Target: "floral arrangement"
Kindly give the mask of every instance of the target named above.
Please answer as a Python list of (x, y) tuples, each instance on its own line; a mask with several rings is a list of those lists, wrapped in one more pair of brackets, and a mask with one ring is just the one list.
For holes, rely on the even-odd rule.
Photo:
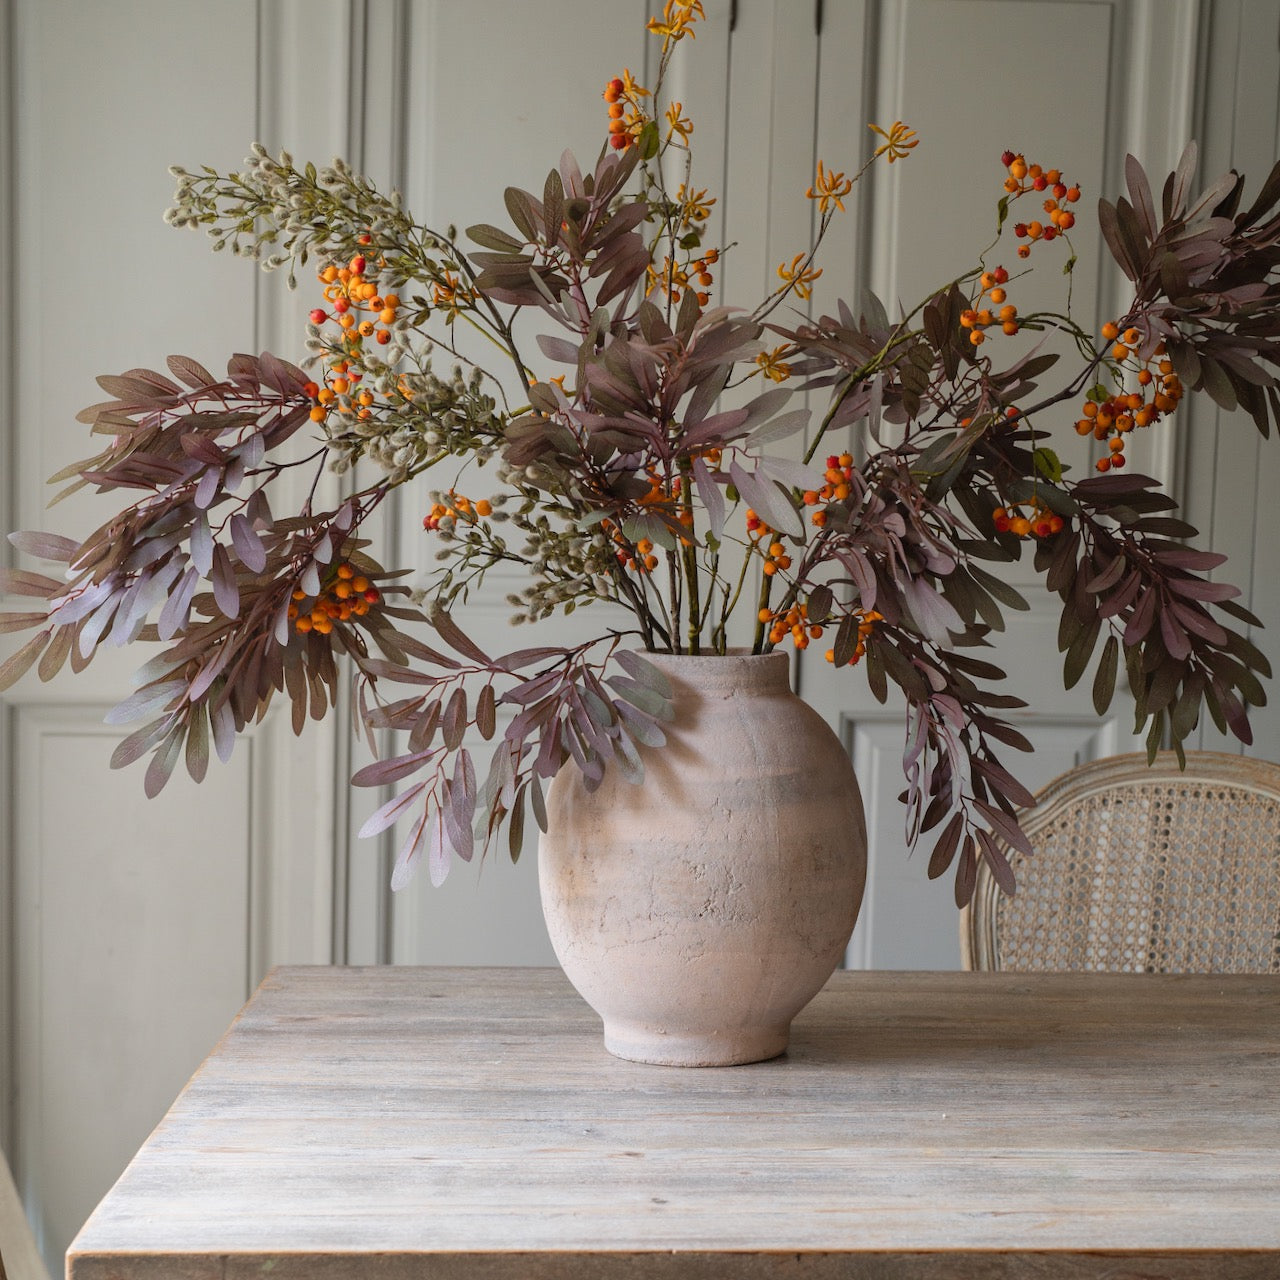
[[(55, 479), (120, 494), (120, 510), (83, 542), (30, 531), (10, 536), (19, 550), (63, 566), (58, 576), (10, 569), (0, 589), (41, 600), (37, 611), (0, 615), (3, 630), (38, 629), (0, 668), (0, 689), (36, 665), (42, 678), (85, 665), (104, 644), (160, 643), (111, 721), (144, 720), (117, 748), (115, 766), (151, 754), (144, 787), (159, 791), (181, 757), (196, 780), (281, 693), (291, 704), (295, 731), (332, 710), (347, 656), (365, 729), (400, 731), (401, 749), (357, 773), (356, 785), (406, 784), (366, 825), (366, 834), (409, 822), (392, 882), (403, 885), (425, 856), (433, 881), (493, 843), (504, 824), (518, 855), (527, 808), (545, 826), (543, 784), (571, 760), (591, 785), (611, 766), (639, 780), (642, 748), (661, 748), (671, 689), (641, 651), (720, 655), (739, 636), (756, 652), (818, 644), (837, 667), (857, 667), (882, 701), (891, 681), (906, 697), (907, 834), (934, 832), (929, 875), (955, 871), (957, 901), (967, 901), (981, 857), (1010, 892), (1013, 878), (990, 833), (1025, 848), (1015, 812), (1031, 799), (997, 754), (1030, 746), (1003, 715), (1023, 701), (996, 688), (1005, 673), (981, 655), (1004, 612), (1026, 604), (992, 569), (1029, 553), (1060, 603), (1065, 682), (1078, 683), (1101, 646), (1091, 693), (1101, 715), (1123, 667), (1152, 753), (1167, 740), (1178, 750), (1202, 713), (1249, 742), (1246, 706), (1262, 704), (1266, 660), (1235, 626), (1258, 623), (1209, 572), (1223, 557), (1186, 545), (1194, 534), (1153, 480), (1125, 469), (1130, 433), (1164, 424), (1188, 389), (1249, 413), (1264, 436), (1280, 411), (1274, 368), (1280, 360), (1280, 165), (1244, 211), (1235, 173), (1193, 194), (1194, 148), (1155, 196), (1139, 164), (1127, 162), (1128, 197), (1097, 205), (1102, 234), (1133, 288), (1129, 309), (1095, 337), (1066, 313), (1018, 310), (1019, 286), (1034, 257), (1070, 274), (1082, 191), (1056, 170), (1004, 154), (994, 244), (913, 308), (892, 317), (876, 299), (786, 324), (782, 304), (810, 296), (823, 236), (868, 165), (905, 159), (918, 140), (904, 123), (877, 129), (874, 153), (852, 177), (819, 164), (807, 196), (817, 207), (815, 246), (779, 266), (777, 290), (751, 307), (712, 306), (711, 289), (727, 248), (706, 243), (712, 197), (693, 183), (690, 119), (662, 94), (670, 56), (703, 15), (700, 0), (671, 0), (650, 27), (663, 45), (652, 92), (625, 72), (605, 86), (604, 147), (588, 173), (566, 152), (538, 195), (507, 189), (508, 227), (432, 230), (340, 161), (320, 170), (255, 146), (242, 173), (180, 170), (171, 221), (273, 268), (318, 269), (320, 295), (307, 328), (308, 369), (271, 355), (233, 355), (222, 378), (187, 357), (98, 379), (110, 398), (79, 415), (108, 445)], [(607, 601), (631, 620), (567, 648), (541, 645), (491, 657), (457, 623), (453, 613), (498, 565), (526, 570), (529, 585), (510, 600), (516, 623)], [(376, 560), (361, 528), (394, 489), (413, 484), (440, 562), (427, 589), (413, 590)], [(1094, 475), (1070, 479), (1047, 433), (1070, 426), (1104, 445)], [(1002, 339), (1024, 330), (1066, 334), (1078, 355), (1064, 367), (1048, 352), (1006, 359)], [(499, 374), (476, 362), (460, 333), (475, 331), (502, 360)], [(324, 469), (346, 474), (346, 496), (324, 505)], [(305, 497), (284, 513), (272, 509), (277, 496), (301, 477)], [(467, 743), (492, 744), (483, 779)]]

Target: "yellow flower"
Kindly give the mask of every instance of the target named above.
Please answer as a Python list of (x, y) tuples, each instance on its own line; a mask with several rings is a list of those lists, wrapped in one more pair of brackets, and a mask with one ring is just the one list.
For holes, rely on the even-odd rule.
[(906, 156), (911, 149), (918, 145), (919, 140), (914, 131), (898, 120), (886, 131), (873, 124), (867, 127), (887, 140), (874, 153), (875, 158), (887, 152), (889, 163)]
[(769, 379), (777, 383), (784, 381), (791, 376), (791, 366), (782, 360), (782, 356), (788, 353), (788, 348), (784, 345), (767, 352), (762, 352), (756, 357), (755, 362)]
[(456, 316), (460, 308), (472, 300), (472, 293), (460, 284), (452, 272), (446, 271), (443, 280), (433, 286), (433, 302), (436, 307), (446, 308), (450, 316)]
[(822, 269), (802, 268), (801, 264), (807, 255), (800, 253), (793, 258), (789, 266), (784, 261), (777, 269), (778, 276), (792, 286), (798, 297), (808, 299), (812, 294), (811, 285), (822, 273)]
[(693, 22), (698, 18), (706, 18), (701, 0), (666, 0), (662, 19), (652, 18), (647, 25), (647, 31), (663, 36), (663, 53), (674, 43), (680, 41), (686, 34), (696, 39), (696, 34), (691, 28)]
[(647, 280), (647, 290), (651, 292), (660, 289), (675, 302), (679, 300), (680, 290), (688, 286), (688, 271), (667, 256), (661, 269), (657, 269), (651, 264), (646, 268)]
[(716, 202), (716, 198), (707, 196), (706, 189), (691, 191), (682, 183), (677, 194), (677, 200), (681, 207), (681, 216), (684, 224), (689, 225), (705, 221), (709, 216), (712, 207)]
[(815, 184), (806, 191), (806, 197), (819, 200), (820, 212), (825, 214), (833, 203), (836, 209), (843, 211), (844, 207), (841, 198), (852, 190), (852, 180), (846, 178), (843, 172), (825, 172), (822, 160), (818, 160)]
[(684, 104), (674, 100), (667, 109), (666, 118), (669, 128), (669, 136), (676, 133), (686, 144), (693, 129), (692, 122), (687, 118), (682, 118), (680, 114)]
[(637, 103), (639, 99), (650, 96), (649, 91), (637, 82), (628, 68), (624, 68), (621, 78), (623, 82), (622, 97)]

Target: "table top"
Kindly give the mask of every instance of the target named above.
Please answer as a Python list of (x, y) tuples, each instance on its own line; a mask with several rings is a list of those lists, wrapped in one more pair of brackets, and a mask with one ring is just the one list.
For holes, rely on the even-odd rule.
[(718, 1069), (663, 1068), (614, 1060), (603, 1049), (598, 1020), (555, 969), (280, 968), (270, 974), (78, 1236), (67, 1258), (70, 1280), (334, 1280), (632, 1278), (1083, 1276), (1280, 1276), (1280, 981), (1277, 977), (840, 972), (795, 1022), (789, 1054), (766, 1064)]

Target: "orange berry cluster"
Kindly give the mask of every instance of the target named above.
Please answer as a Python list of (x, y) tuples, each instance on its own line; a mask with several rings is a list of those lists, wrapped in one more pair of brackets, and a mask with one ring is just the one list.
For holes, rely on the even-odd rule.
[(792, 562), (785, 545), (776, 539), (776, 531), (770, 526), (752, 509), (748, 508), (746, 512), (746, 527), (749, 539), (758, 547), (767, 538), (769, 542), (766, 550), (761, 553), (764, 559), (762, 570), (766, 577), (771, 577), (781, 570), (789, 569)]
[(604, 101), (608, 104), (609, 124), (609, 145), (615, 149), (625, 149), (636, 141), (645, 121), (623, 79), (615, 77), (609, 81), (603, 92)]
[(1075, 423), (1077, 434), (1107, 442), (1108, 453), (1094, 464), (1100, 473), (1123, 468), (1126, 462), (1124, 452), (1127, 436), (1136, 427), (1148, 427), (1176, 409), (1184, 390), (1162, 343), (1158, 344), (1149, 360), (1141, 360), (1135, 352), (1143, 340), (1140, 331), (1131, 327), (1121, 334), (1117, 325), (1110, 322), (1102, 327), (1102, 338), (1113, 343), (1111, 358), (1120, 366), (1137, 364), (1136, 378), (1141, 390), (1136, 392), (1119, 393), (1102, 400), (1087, 400), (1082, 407), (1082, 417)]
[[(847, 453), (827, 456), (824, 484), (820, 490), (809, 490), (804, 493), (803, 500), (806, 506), (817, 506), (835, 501), (844, 501), (850, 496), (853, 471), (853, 456)], [(826, 526), (828, 516), (824, 508), (811, 513), (811, 522), (818, 527)]]
[[(1067, 206), (1079, 201), (1081, 193), (1078, 186), (1065, 184), (1058, 169), (1045, 170), (1038, 164), (1028, 165), (1024, 157), (1011, 151), (1005, 151), (1000, 159), (1009, 171), (1004, 183), (1004, 190), (1014, 199), (1028, 194), (1050, 192), (1043, 205), (1046, 221), (1035, 220), (1016, 223), (1014, 230), (1016, 237), (1032, 242), (1040, 240), (1050, 241), (1074, 227), (1075, 215)], [(1023, 258), (1030, 257), (1030, 243), (1018, 247), (1018, 255)]]
[(801, 650), (807, 648), (811, 640), (822, 638), (824, 626), (809, 624), (807, 616), (807, 604), (797, 601), (785, 611), (773, 611), (766, 607), (759, 610), (758, 621), (771, 627), (768, 634), (770, 644), (778, 645), (789, 635), (796, 649)]
[(993, 271), (985, 272), (979, 277), (980, 292), (978, 302), (988, 297), (993, 307), (969, 308), (961, 312), (960, 325), (969, 331), (969, 341), (975, 348), (985, 341), (985, 330), (997, 324), (1005, 335), (1014, 336), (1020, 328), (1015, 305), (1007, 301), (1007, 292), (1004, 286), (1009, 281), (1009, 274), (1003, 266), (999, 266)]
[(710, 269), (718, 260), (719, 252), (713, 248), (682, 266), (667, 256), (661, 268), (656, 268), (651, 264), (647, 269), (648, 291), (659, 289), (674, 303), (679, 303), (683, 290), (695, 288), (699, 305), (706, 306), (710, 301), (709, 289), (714, 279)]
[(354, 616), (363, 616), (382, 599), (379, 590), (349, 563), (344, 562), (339, 565), (329, 581), (308, 608), (302, 604), (310, 597), (301, 588), (295, 589), (288, 614), (298, 633), (305, 634), (311, 632), (326, 635), (332, 631), (335, 621), (347, 622)]
[(321, 386), (313, 381), (305, 384), (304, 391), (314, 403), (309, 415), (313, 422), (323, 422), (331, 410), (336, 409), (342, 414), (364, 420), (371, 416), (375, 396), (367, 390), (359, 387), (362, 375), (359, 371), (352, 372), (348, 360), (338, 359), (332, 363), (325, 376), (325, 385)]
[(1045, 538), (1057, 533), (1065, 526), (1063, 518), (1045, 507), (1037, 498), (1025, 503), (1012, 504), (1008, 507), (997, 507), (993, 513), (993, 522), (998, 532), (1010, 532), (1021, 538), (1032, 536)]
[[(319, 273), (318, 278), (325, 286), (324, 295), (333, 310), (318, 308), (309, 313), (312, 322), (319, 325), (333, 318), (345, 330), (344, 343), (354, 351), (358, 350), (364, 339), (371, 337), (384, 346), (391, 338), (388, 326), (394, 323), (400, 303), (397, 294), (381, 295), (375, 280), (367, 279), (368, 262), (364, 254), (356, 254), (344, 268), (331, 264)], [(359, 316), (360, 311), (366, 313), (363, 321)]]
[[(855, 665), (865, 655), (866, 641), (873, 630), (876, 622), (882, 620), (882, 615), (873, 609), (868, 611), (858, 611), (861, 617), (858, 627), (858, 641), (853, 654), (849, 661), (848, 665)], [(828, 649), (824, 656), (827, 662), (834, 664), (835, 660), (835, 649)]]
[(447, 495), (449, 503), (433, 503), (431, 510), (423, 520), (423, 527), (429, 531), (434, 531), (439, 528), (441, 521), (447, 518), (473, 524), (477, 518), (484, 518), (492, 515), (492, 504), (485, 498), (475, 502), (450, 490)]
[(616, 549), (615, 553), (618, 563), (625, 569), (639, 574), (650, 573), (658, 569), (659, 561), (652, 541), (646, 538), (642, 538), (632, 545), (616, 524), (606, 520), (601, 522), (601, 527), (614, 541)]

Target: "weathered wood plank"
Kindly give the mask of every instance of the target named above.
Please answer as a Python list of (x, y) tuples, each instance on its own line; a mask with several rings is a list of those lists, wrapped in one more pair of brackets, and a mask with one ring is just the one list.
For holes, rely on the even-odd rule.
[(261, 1274), (300, 1280), (427, 1277), (656, 1276), (1128, 1276), (1227, 1276), (1280, 1275), (1280, 981), (1266, 977), (840, 973), (795, 1024), (790, 1054), (775, 1062), (721, 1070), (662, 1068), (622, 1062), (604, 1054), (596, 1020), (555, 970), (281, 969), (271, 974), (77, 1239), (68, 1263), (71, 1280), (211, 1280)]

